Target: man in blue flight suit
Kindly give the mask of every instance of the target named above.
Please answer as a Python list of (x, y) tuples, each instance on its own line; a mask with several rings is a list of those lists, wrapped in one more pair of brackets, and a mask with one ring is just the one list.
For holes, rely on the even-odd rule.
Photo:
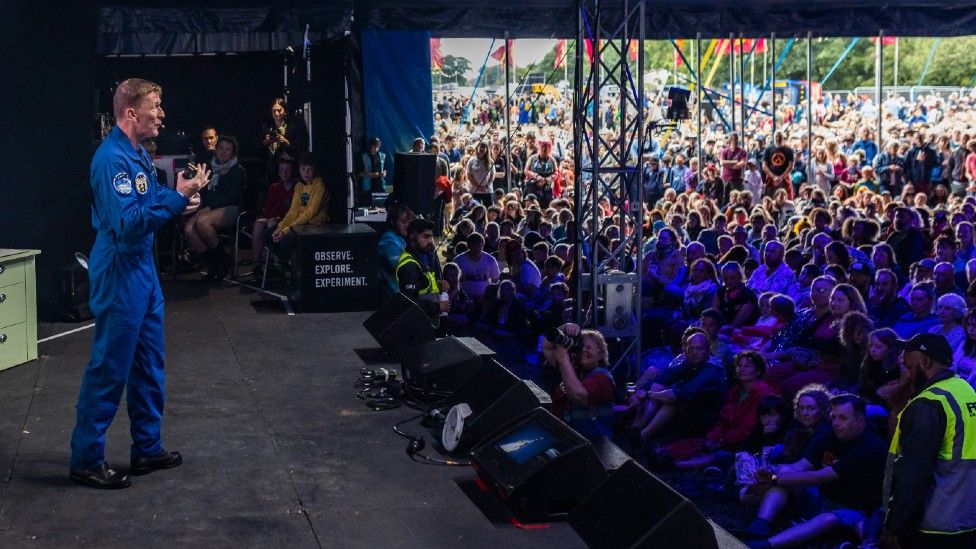
[(193, 211), (199, 204), (198, 190), (207, 184), (209, 173), (203, 164), (196, 166), (196, 174), (190, 179), (178, 174), (174, 191), (157, 184), (156, 171), (142, 142), (157, 136), (165, 115), (161, 107), (161, 86), (147, 80), (129, 79), (119, 84), (114, 97), (114, 113), (118, 124), (96, 151), (90, 169), (93, 226), (98, 232), (89, 260), (90, 306), (96, 317), (93, 351), (82, 381), (77, 407), (77, 421), (71, 440), (70, 480), (80, 484), (98, 488), (123, 488), (131, 485), (128, 476), (110, 467), (104, 460), (105, 434), (116, 413), (124, 389), (127, 393), (127, 405), (131, 426), (131, 474), (144, 474), (182, 464), (180, 453), (164, 451), (161, 441), (164, 387), (163, 299), (152, 255), (154, 233), (173, 216)]

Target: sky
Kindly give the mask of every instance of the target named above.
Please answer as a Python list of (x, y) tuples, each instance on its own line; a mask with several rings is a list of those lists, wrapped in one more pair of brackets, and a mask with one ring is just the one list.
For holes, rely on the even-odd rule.
[[(489, 53), (489, 46), (492, 52), (504, 44), (503, 39), (497, 39), (492, 47), (492, 39), (471, 39), (443, 38), (441, 44), (441, 51), (443, 55), (450, 55), (467, 58), (472, 68), (468, 75), (476, 75)], [(514, 61), (517, 66), (527, 66), (542, 59), (548, 51), (555, 47), (556, 40), (550, 39), (523, 39), (515, 40), (512, 48)], [(489, 66), (499, 63), (493, 59), (488, 59)]]

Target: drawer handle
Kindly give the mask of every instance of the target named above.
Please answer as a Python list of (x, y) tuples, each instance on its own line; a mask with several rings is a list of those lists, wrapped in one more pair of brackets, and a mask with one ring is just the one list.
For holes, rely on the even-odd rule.
[(7, 339), (7, 335), (5, 334), (0, 334), (0, 344), (5, 343)]
[(7, 296), (5, 294), (1, 293), (0, 294), (0, 303), (2, 303), (6, 300)]

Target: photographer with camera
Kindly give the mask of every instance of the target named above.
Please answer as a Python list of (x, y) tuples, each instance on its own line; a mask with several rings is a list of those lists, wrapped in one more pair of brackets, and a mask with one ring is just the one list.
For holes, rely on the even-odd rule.
[(588, 437), (612, 434), (612, 403), (615, 386), (611, 372), (607, 369), (609, 356), (607, 344), (602, 334), (594, 330), (583, 330), (577, 324), (567, 323), (560, 327), (547, 330), (542, 348), (546, 361), (558, 369), (562, 383), (552, 393), (552, 411), (557, 417), (561, 417), (578, 432)]

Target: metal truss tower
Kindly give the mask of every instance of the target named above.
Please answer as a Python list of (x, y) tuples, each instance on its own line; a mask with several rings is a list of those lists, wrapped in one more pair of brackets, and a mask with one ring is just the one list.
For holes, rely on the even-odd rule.
[[(574, 272), (578, 274), (575, 299), (576, 320), (580, 325), (597, 329), (611, 342), (611, 372), (623, 365), (633, 373), (639, 368), (641, 352), (640, 318), (643, 229), (643, 174), (641, 158), (646, 139), (644, 73), (645, 4), (643, 0), (635, 1), (578, 0), (575, 67), (574, 128), (576, 249)], [(611, 215), (604, 221), (604, 206), (609, 208)]]

